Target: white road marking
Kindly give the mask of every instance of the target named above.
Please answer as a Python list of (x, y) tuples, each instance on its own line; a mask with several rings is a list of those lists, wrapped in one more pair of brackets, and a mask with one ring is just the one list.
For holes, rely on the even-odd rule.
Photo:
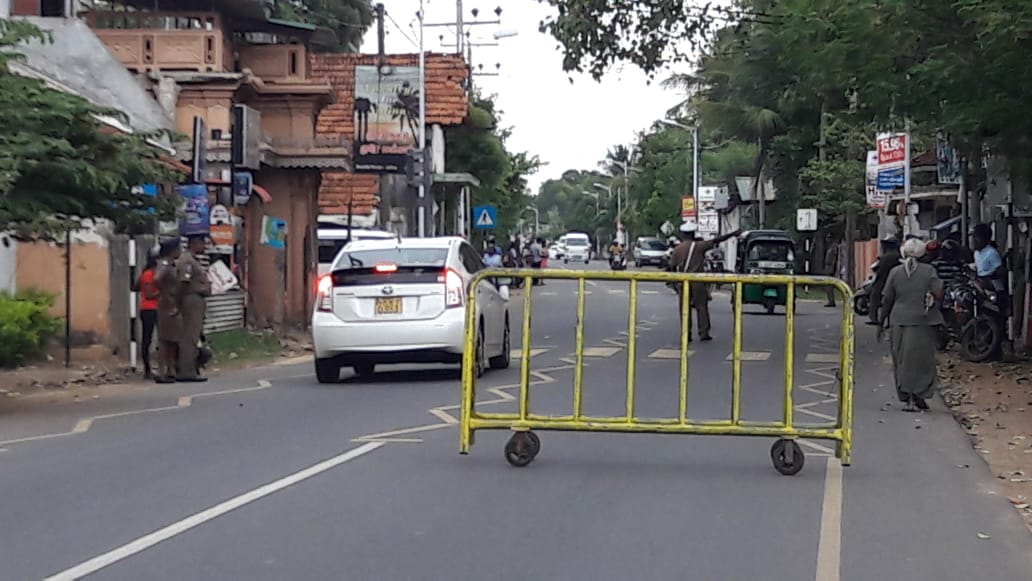
[(640, 294), (650, 295), (654, 295), (659, 294), (659, 291), (646, 290), (642, 290)]
[[(681, 358), (681, 351), (678, 349), (661, 348), (651, 353), (648, 357), (658, 359), (674, 359), (676, 360)], [(689, 357), (695, 352), (690, 350), (687, 352)]]
[(627, 291), (624, 289), (608, 289), (607, 293), (612, 294), (625, 294)]
[(805, 359), (805, 363), (832, 363), (836, 364), (839, 363), (839, 354), (835, 353), (808, 353)]
[(816, 581), (839, 581), (840, 577), (842, 489), (842, 465), (838, 459), (830, 457), (827, 462), (822, 508), (816, 571)]
[(43, 581), (70, 581), (83, 578), (117, 562), (146, 550), (166, 540), (255, 501), (374, 451), (384, 446), (383, 442), (369, 442), (337, 456), (228, 500), (135, 540), (47, 578)]
[[(548, 349), (536, 349), (532, 348), (529, 352), (531, 358), (541, 354), (548, 351)], [(522, 356), (522, 349), (516, 349), (511, 351), (511, 355), (510, 353), (512, 359), (520, 359)]]
[(586, 357), (610, 357), (620, 351), (621, 349), (613, 347), (588, 347), (583, 350), (583, 355)]
[[(743, 351), (740, 355), (740, 361), (765, 361), (770, 358), (771, 354), (770, 352), (753, 352)], [(733, 353), (727, 355), (725, 361), (733, 361)]]

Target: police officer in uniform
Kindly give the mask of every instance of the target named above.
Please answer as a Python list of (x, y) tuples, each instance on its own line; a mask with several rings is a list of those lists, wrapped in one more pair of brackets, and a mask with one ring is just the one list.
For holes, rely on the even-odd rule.
[[(667, 270), (671, 272), (702, 273), (706, 270), (706, 253), (723, 242), (738, 235), (740, 231), (737, 231), (706, 240), (697, 237), (697, 231), (695, 223), (685, 222), (680, 227), (682, 242), (675, 247)], [(690, 306), (687, 323), (688, 340), (692, 341), (691, 330), (691, 310), (695, 309), (697, 316), (697, 323), (700, 341), (712, 341), (708, 303), (710, 299), (708, 285), (701, 282), (691, 282), (690, 287)], [(678, 284), (676, 290), (680, 296), (682, 286)], [(680, 299), (677, 306), (680, 314)]]
[(182, 316), (180, 302), (180, 285), (178, 280), (177, 261), (180, 257), (180, 241), (178, 237), (173, 240), (167, 240), (161, 243), (158, 256), (158, 261), (154, 276), (154, 283), (158, 289), (157, 320), (157, 332), (159, 345), (158, 356), (159, 367), (155, 382), (165, 384), (175, 382), (179, 345), (182, 335)]
[(177, 270), (181, 296), (180, 300), (182, 316), (182, 331), (179, 348), (178, 381), (191, 382), (207, 382), (207, 378), (201, 377), (197, 366), (198, 346), (202, 333), (206, 309), (206, 299), (211, 293), (211, 286), (207, 276), (207, 272), (196, 256), (203, 255), (205, 248), (205, 235), (196, 235), (188, 238), (187, 252), (182, 254), (177, 264)]

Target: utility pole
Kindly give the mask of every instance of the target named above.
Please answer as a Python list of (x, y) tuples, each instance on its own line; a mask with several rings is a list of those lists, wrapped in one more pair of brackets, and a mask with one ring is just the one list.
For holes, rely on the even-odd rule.
[[(425, 156), (426, 138), (426, 81), (424, 39), (424, 0), (420, 0), (420, 5), (418, 16), (420, 25), (419, 30), (419, 57), (418, 61), (419, 75), (419, 113), (418, 148), (422, 150)], [(426, 196), (426, 182), (429, 177), (425, 176), (420, 181), (418, 189), (417, 222), (418, 238), (427, 237), (427, 216), (425, 200)]]
[(377, 3), (375, 7), (375, 11), (377, 26), (377, 34), (379, 63), (382, 67), (384, 61), (385, 53), (385, 8), (383, 3)]
[(910, 202), (911, 196), (911, 127), (909, 119), (905, 122), (905, 142), (904, 175), (904, 207), (905, 205), (903, 228), (904, 236), (911, 234)]
[[(765, 215), (766, 211), (765, 206), (765, 196), (763, 176), (763, 164), (759, 168), (757, 178), (757, 186), (759, 214), (758, 215), (758, 225), (761, 230), (765, 227)], [(761, 137), (759, 145), (761, 152), (763, 147), (763, 146)]]
[(696, 125), (692, 128), (693, 144), (693, 160), (692, 189), (693, 199), (698, 200), (699, 189), (701, 182), (701, 172), (699, 166), (699, 159), (700, 155), (698, 133), (698, 126)]
[(456, 40), (457, 54), (462, 55), (463, 53), (464, 31), (463, 8), (462, 0), (456, 0)]

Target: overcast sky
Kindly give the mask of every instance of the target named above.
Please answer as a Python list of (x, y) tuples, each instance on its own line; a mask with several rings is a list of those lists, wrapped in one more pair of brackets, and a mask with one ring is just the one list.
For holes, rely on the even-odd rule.
[[(471, 10), (476, 7), (480, 12), (478, 20), (495, 20), (494, 9), (502, 5), (501, 25), (481, 25), (471, 27), (474, 42), (494, 42), (492, 35), (498, 31), (516, 31), (518, 36), (500, 39), (497, 47), (473, 47), (474, 66), (483, 62), (485, 72), (495, 72), (495, 64), (500, 63), (499, 76), (476, 76), (473, 82), (488, 94), (494, 93), (503, 115), (503, 125), (512, 127), (514, 132), (508, 144), (511, 151), (529, 151), (549, 163), (530, 179), (534, 194), (542, 181), (558, 177), (568, 169), (595, 169), (609, 147), (633, 141), (636, 132), (649, 126), (680, 100), (678, 93), (662, 89), (658, 84), (647, 85), (645, 74), (631, 64), (612, 70), (599, 84), (586, 75), (574, 75), (573, 85), (562, 70), (562, 54), (552, 37), (538, 32), (539, 22), (549, 15), (552, 8), (535, 0), (464, 0), (465, 20), (472, 21)], [(418, 52), (418, 23), (415, 17), (420, 0), (384, 0), (387, 13), (386, 53)], [(455, 0), (425, 0), (426, 23), (454, 22), (457, 17)], [(426, 28), (423, 35), (426, 51), (441, 52), (456, 50), (442, 46), (439, 36), (443, 34), (445, 43), (455, 45), (455, 28)], [(366, 36), (361, 52), (376, 53), (375, 26)]]

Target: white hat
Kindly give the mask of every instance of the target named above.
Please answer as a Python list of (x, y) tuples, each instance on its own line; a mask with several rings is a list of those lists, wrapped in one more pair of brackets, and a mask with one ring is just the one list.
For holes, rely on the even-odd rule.
[(695, 232), (697, 228), (695, 224), (690, 222), (683, 222), (679, 228), (680, 231), (686, 233), (691, 233)]

